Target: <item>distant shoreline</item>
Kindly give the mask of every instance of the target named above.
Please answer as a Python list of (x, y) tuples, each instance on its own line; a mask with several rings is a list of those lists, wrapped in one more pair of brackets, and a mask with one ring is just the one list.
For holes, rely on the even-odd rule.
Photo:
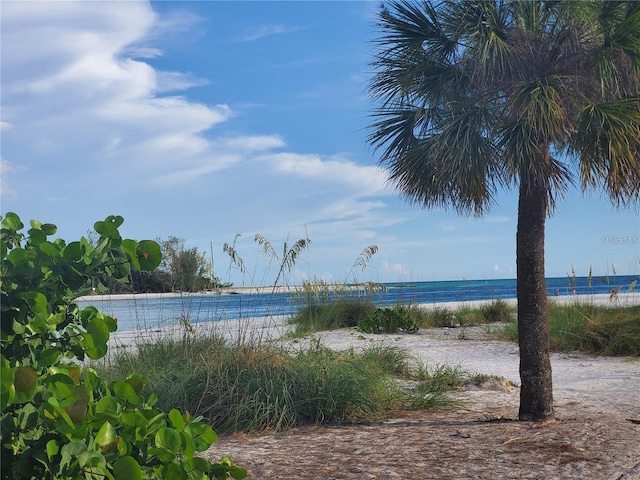
[[(99, 294), (79, 297), (75, 300), (88, 302), (146, 299), (177, 298), (182, 298), (186, 297), (193, 298), (221, 295), (261, 294), (278, 293), (294, 293), (301, 288), (300, 287), (290, 287), (268, 287), (243, 287), (224, 289), (219, 291), (197, 292), (159, 293), (119, 294)], [(640, 295), (636, 292), (619, 292), (613, 302), (610, 301), (610, 294), (585, 294), (548, 296), (549, 301), (560, 304), (585, 303), (601, 306), (625, 306), (640, 305)], [(458, 301), (423, 303), (418, 304), (423, 307), (436, 308), (440, 307), (455, 308), (461, 306), (476, 307), (499, 299), (482, 299), (480, 300)], [(517, 298), (499, 298), (511, 305), (517, 305)]]

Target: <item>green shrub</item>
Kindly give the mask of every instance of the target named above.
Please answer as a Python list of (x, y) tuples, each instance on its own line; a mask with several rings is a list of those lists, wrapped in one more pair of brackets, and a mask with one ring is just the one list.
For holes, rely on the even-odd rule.
[(296, 325), (292, 334), (300, 336), (319, 331), (324, 331), (357, 326), (362, 319), (370, 315), (376, 309), (370, 299), (356, 297), (352, 298), (347, 297), (330, 300), (326, 303), (313, 303), (303, 306), (290, 320), (290, 324)]
[(429, 327), (433, 327), (437, 328), (444, 327), (452, 327), (456, 326), (457, 322), (456, 314), (451, 310), (445, 307), (437, 307), (432, 309), (427, 312), (426, 322)]
[(495, 299), (491, 303), (483, 305), (480, 308), (483, 320), (487, 323), (504, 322), (509, 321), (515, 311), (515, 308), (510, 306), (507, 302), (501, 299)]
[(243, 478), (247, 472), (234, 466), (227, 456), (215, 465), (195, 454), (206, 449), (217, 439), (213, 430), (199, 418), (173, 410), (166, 413), (155, 408), (156, 397), (143, 395), (145, 378), (136, 374), (111, 382), (103, 381), (92, 368), (85, 368), (81, 362), (86, 358), (99, 359), (106, 354), (110, 334), (116, 330), (116, 320), (90, 307), (79, 309), (74, 299), (93, 290), (104, 291), (106, 279), (127, 280), (133, 268), (142, 271), (152, 271), (161, 261), (160, 247), (153, 241), (122, 239), (118, 230), (123, 217), (111, 216), (93, 226), (100, 237), (95, 247), (85, 239), (67, 244), (62, 239), (48, 240), (57, 231), (55, 225), (32, 221), (26, 236), (21, 232), (24, 226), (17, 214), (9, 213), (2, 219), (0, 237), (2, 282), (0, 288), (2, 309), (0, 371), (0, 422), (2, 478), (14, 480), (50, 478), (63, 479), (130, 479)]
[(358, 325), (359, 330), (368, 333), (395, 333), (400, 331), (408, 333), (414, 333), (418, 331), (419, 325), (410, 313), (410, 309), (401, 305), (398, 305), (391, 308), (376, 308), (374, 312), (360, 321)]

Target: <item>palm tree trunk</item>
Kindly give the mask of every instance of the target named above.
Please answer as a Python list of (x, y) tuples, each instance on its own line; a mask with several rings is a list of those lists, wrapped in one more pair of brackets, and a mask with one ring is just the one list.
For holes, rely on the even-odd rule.
[(521, 177), (519, 200), (516, 255), (517, 259), (518, 334), (519, 338), (521, 391), (520, 400), (519, 419), (538, 421), (554, 418), (552, 387), (552, 374), (549, 356), (549, 328), (547, 304), (547, 295), (544, 266), (544, 253), (545, 223), (548, 210), (547, 190), (540, 185), (531, 186), (526, 184), (525, 179)]

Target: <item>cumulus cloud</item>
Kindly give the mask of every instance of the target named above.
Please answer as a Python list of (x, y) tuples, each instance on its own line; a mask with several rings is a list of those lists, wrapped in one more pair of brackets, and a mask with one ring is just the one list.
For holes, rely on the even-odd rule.
[(368, 194), (381, 194), (385, 192), (386, 186), (386, 174), (379, 167), (358, 165), (354, 162), (337, 157), (324, 158), (315, 154), (302, 154), (285, 152), (263, 156), (259, 159), (270, 164), (275, 171), (301, 177), (347, 184), (352, 186), (363, 195)]
[[(80, 2), (42, 3), (37, 10), (21, 2), (10, 2), (3, 10), (3, 86), (2, 99), (4, 115), (15, 127), (5, 141), (7, 145), (33, 137), (33, 165), (64, 155), (66, 167), (75, 168), (74, 160), (67, 152), (72, 148), (76, 151), (75, 162), (92, 163), (95, 174), (126, 171), (137, 178), (156, 179), (155, 184), (166, 186), (172, 178), (179, 184), (190, 177), (205, 175), (233, 164), (227, 155), (215, 155), (213, 143), (203, 134), (232, 117), (231, 109), (225, 104), (210, 106), (191, 101), (181, 96), (157, 96), (157, 94), (205, 85), (209, 80), (197, 78), (188, 73), (159, 71), (131, 55), (140, 55), (139, 45), (144, 51), (148, 36), (159, 29), (170, 29), (166, 22), (158, 28), (159, 18), (148, 3), (136, 2), (93, 4)], [(46, 150), (48, 159), (40, 157)], [(26, 160), (11, 158), (15, 163)], [(150, 163), (154, 168), (149, 176)], [(23, 149), (24, 158), (29, 153)]]
[[(27, 2), (8, 2), (2, 9), (2, 96), (3, 122), (2, 196), (20, 199), (23, 205), (29, 201), (38, 202), (34, 210), (42, 209), (55, 197), (57, 211), (73, 211), (77, 223), (81, 212), (95, 222), (92, 198), (99, 197), (98, 204), (121, 209), (122, 214), (144, 221), (155, 211), (187, 198), (199, 200), (197, 218), (180, 204), (179, 222), (200, 223), (200, 206), (233, 203), (233, 208), (216, 208), (216, 219), (225, 228), (243, 230), (250, 228), (278, 235), (310, 224), (315, 242), (330, 244), (358, 243), (344, 252), (350, 262), (364, 242), (375, 240), (378, 229), (403, 221), (398, 215), (391, 216), (384, 199), (392, 194), (386, 188), (386, 174), (378, 167), (359, 164), (347, 154), (325, 155), (287, 151), (286, 138), (278, 133), (240, 131), (228, 125), (244, 113), (231, 108), (222, 94), (218, 105), (201, 103), (189, 97), (189, 89), (215, 84), (215, 79), (201, 78), (188, 72), (159, 70), (143, 60), (160, 56), (164, 52), (153, 43), (161, 34), (199, 23), (196, 17), (184, 14), (158, 15), (146, 2), (41, 2), (36, 10)], [(292, 27), (272, 25), (247, 33), (246, 41), (293, 31)], [(181, 234), (179, 227), (164, 234)], [(168, 222), (159, 213), (156, 222)], [(333, 258), (342, 253), (329, 252)]]
[(381, 265), (386, 278), (394, 278), (398, 281), (405, 281), (409, 280), (410, 272), (405, 266), (400, 263), (391, 263), (385, 260), (382, 260)]

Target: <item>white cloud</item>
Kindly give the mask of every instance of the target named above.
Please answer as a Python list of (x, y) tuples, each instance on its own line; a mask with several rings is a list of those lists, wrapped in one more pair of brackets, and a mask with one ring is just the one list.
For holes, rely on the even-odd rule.
[[(400, 215), (391, 215), (383, 197), (392, 195), (386, 188), (386, 174), (378, 167), (358, 164), (347, 154), (323, 155), (282, 151), (287, 147), (283, 135), (221, 128), (237, 116), (227, 104), (210, 105), (196, 102), (185, 95), (165, 94), (205, 85), (208, 81), (186, 72), (157, 70), (142, 59), (163, 55), (150, 41), (161, 31), (171, 31), (170, 19), (158, 16), (145, 2), (94, 3), (72, 2), (42, 3), (42, 10), (29, 9), (8, 1), (9, 9), (3, 4), (2, 31), (3, 50), (2, 65), (3, 150), (7, 152), (2, 162), (2, 195), (20, 199), (15, 203), (39, 202), (32, 209), (41, 217), (43, 208), (74, 212), (73, 222), (95, 221), (95, 209), (120, 212), (140, 229), (147, 225), (162, 229), (160, 235), (188, 235), (181, 230), (214, 218), (216, 223), (202, 228), (224, 228), (222, 235), (252, 228), (275, 238), (308, 224), (313, 238), (320, 245), (349, 245), (326, 254), (332, 258), (345, 258), (348, 266), (364, 244), (376, 243), (379, 229), (405, 221)], [(273, 27), (253, 34), (270, 35), (284, 33), (293, 29)], [(197, 19), (177, 16), (179, 21), (196, 23)], [(156, 213), (170, 207), (174, 212)]]
[(288, 33), (298, 30), (298, 28), (294, 27), (289, 27), (279, 24), (272, 24), (268, 25), (263, 25), (259, 27), (254, 28), (250, 31), (241, 36), (237, 41), (245, 42), (249, 42), (253, 41), (269, 36), (281, 34)]
[(225, 139), (221, 142), (224, 147), (249, 152), (258, 152), (286, 146), (284, 140), (278, 135), (254, 135), (252, 136), (238, 136), (231, 138)]
[(1, 157), (0, 158), (0, 193), (2, 197), (7, 198), (15, 197), (15, 191), (10, 187), (9, 180), (9, 176), (17, 171), (8, 161)]
[(485, 221), (489, 223), (504, 223), (509, 222), (511, 221), (511, 217), (507, 216), (489, 216), (479, 219), (479, 221)]
[(165, 92), (186, 90), (190, 88), (208, 85), (210, 82), (206, 79), (193, 77), (193, 75), (189, 72), (185, 73), (179, 72), (168, 72), (158, 71), (156, 75), (156, 92)]
[(386, 188), (386, 173), (378, 167), (372, 166), (363, 166), (351, 161), (345, 160), (338, 157), (323, 158), (314, 154), (302, 154), (285, 152), (262, 156), (261, 160), (269, 163), (276, 171), (301, 177), (347, 184), (352, 186), (363, 195), (367, 194), (371, 195), (384, 193)]
[[(170, 28), (166, 22), (158, 28), (158, 18), (148, 4), (139, 2), (89, 4), (81, 2), (41, 3), (38, 9), (26, 8), (19, 2), (10, 2), (3, 6), (3, 55), (2, 60), (3, 80), (2, 101), (4, 118), (16, 127), (4, 138), (6, 146), (30, 138), (32, 151), (22, 145), (21, 158), (9, 158), (14, 162), (24, 162), (32, 152), (32, 165), (64, 155), (66, 168), (92, 163), (91, 172), (101, 178), (113, 173), (128, 172), (120, 181), (125, 183), (127, 177), (149, 179), (151, 184), (167, 186), (171, 179), (180, 184), (190, 177), (206, 175), (230, 165), (229, 156), (215, 151), (213, 143), (204, 133), (233, 116), (228, 105), (207, 106), (179, 96), (155, 96), (160, 92), (180, 90), (204, 84), (209, 80), (196, 78), (189, 73), (157, 71), (148, 64), (130, 57), (139, 45), (144, 45), (150, 32)], [(74, 155), (66, 153), (73, 148)], [(50, 159), (42, 158), (44, 152)]]
[(381, 264), (385, 278), (397, 279), (397, 281), (408, 281), (410, 278), (410, 270), (406, 268), (403, 264), (399, 263), (391, 263), (385, 260), (382, 260)]

